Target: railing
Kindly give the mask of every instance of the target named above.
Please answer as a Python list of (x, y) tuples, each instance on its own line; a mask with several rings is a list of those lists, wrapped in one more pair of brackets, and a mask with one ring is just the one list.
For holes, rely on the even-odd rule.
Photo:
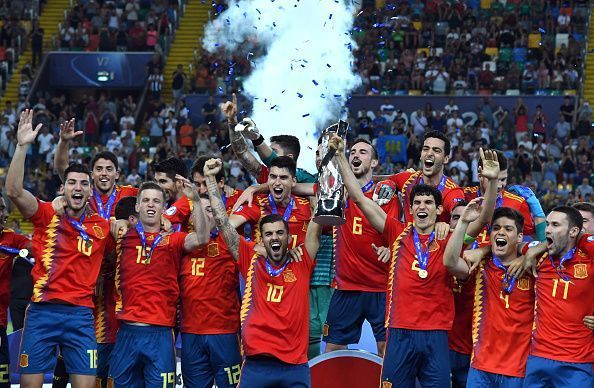
[[(580, 71), (578, 96), (580, 100), (583, 99), (584, 88), (586, 76), (587, 58), (588, 55), (594, 55), (594, 50), (590, 50), (589, 44), (590, 26), (592, 14), (592, 4), (588, 4), (588, 12), (586, 25), (584, 34), (584, 41), (581, 53), (581, 57), (583, 58)], [(575, 103), (574, 110), (577, 111), (579, 102), (575, 98), (574, 105)]]

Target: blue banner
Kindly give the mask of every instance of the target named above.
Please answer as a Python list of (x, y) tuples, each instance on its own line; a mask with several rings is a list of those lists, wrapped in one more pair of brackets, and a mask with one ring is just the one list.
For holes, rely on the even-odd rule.
[(51, 52), (49, 56), (49, 72), (50, 86), (55, 87), (118, 88), (134, 89), (144, 87), (146, 80), (146, 66), (154, 54), (149, 52), (135, 53), (107, 52), (94, 52), (90, 53), (80, 52)]
[(402, 135), (385, 135), (377, 138), (377, 149), (380, 162), (382, 164), (386, 162), (386, 158), (388, 157), (392, 163), (401, 163), (406, 164), (407, 160), (407, 152), (408, 140), (406, 136)]

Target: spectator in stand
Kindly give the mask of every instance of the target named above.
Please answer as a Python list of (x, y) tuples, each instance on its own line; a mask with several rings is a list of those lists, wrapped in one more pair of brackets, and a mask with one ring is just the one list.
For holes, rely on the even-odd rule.
[(186, 119), (185, 123), (180, 127), (179, 138), (179, 143), (181, 147), (185, 148), (186, 151), (189, 152), (194, 148), (195, 141), (194, 140), (194, 129), (191, 123), (191, 119)]
[(591, 131), (592, 121), (592, 108), (588, 101), (583, 101), (583, 103), (579, 110), (578, 109), (576, 120), (577, 120), (576, 133), (577, 136), (589, 136)]
[(187, 77), (183, 70), (183, 66), (178, 63), (176, 71), (172, 75), (172, 91), (174, 103), (177, 105), (178, 102), (182, 96), (185, 83), (186, 83)]
[(123, 146), (121, 139), (116, 131), (111, 132), (111, 138), (107, 141), (106, 146), (109, 151), (113, 153), (115, 149), (121, 150)]
[(516, 105), (514, 108), (515, 123), (516, 131), (516, 142), (519, 143), (522, 138), (527, 134), (529, 129), (528, 126), (528, 109), (524, 103), (522, 98), (518, 98)]
[(559, 121), (555, 125), (554, 131), (554, 135), (561, 143), (566, 144), (571, 131), (570, 123), (566, 121), (566, 114), (561, 113), (559, 117)]
[(213, 126), (217, 124), (218, 109), (219, 109), (217, 105), (214, 101), (214, 96), (210, 95), (207, 102), (203, 105), (201, 113), (204, 118), (204, 122), (209, 125)]
[(532, 121), (533, 127), (532, 132), (535, 137), (538, 135), (543, 137), (548, 138), (548, 128), (547, 130), (548, 123), (547, 116), (543, 111), (541, 105), (537, 105)]
[(161, 95), (163, 80), (163, 76), (161, 72), (158, 68), (154, 68), (152, 74), (148, 76), (149, 89), (151, 93), (152, 100), (159, 100)]

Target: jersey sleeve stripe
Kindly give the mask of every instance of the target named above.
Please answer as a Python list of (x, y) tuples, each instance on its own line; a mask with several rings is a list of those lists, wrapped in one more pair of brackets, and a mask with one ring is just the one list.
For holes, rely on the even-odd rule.
[(43, 301), (44, 289), (47, 285), (54, 260), (55, 249), (57, 237), (57, 228), (60, 221), (59, 216), (54, 215), (45, 230), (46, 240), (42, 255), (41, 256), (41, 264), (44, 268), (44, 275), (38, 279), (33, 288), (33, 302), (39, 302)]
[(412, 228), (413, 224), (409, 223), (395, 240), (392, 246), (392, 254), (388, 278), (388, 294), (387, 307), (388, 305), (387, 313), (385, 319), (385, 327), (389, 326), (392, 307), (393, 297), (393, 289), (395, 273), (396, 265), (397, 260), (401, 246), (401, 242), (404, 237), (409, 233)]
[(122, 301), (121, 282), (120, 284), (121, 274), (121, 265), (122, 243), (122, 237), (119, 233), (116, 243), (116, 271), (114, 280), (115, 284), (116, 292), (116, 301), (115, 308), (116, 314), (121, 313), (123, 306)]
[(255, 269), (256, 260), (258, 256), (257, 254), (254, 254), (251, 259), (249, 269), (248, 268), (245, 284), (245, 289), (241, 307), (240, 312), (240, 317), (241, 325), (243, 326), (248, 314), (252, 304), (253, 290), (252, 291), (253, 280)]
[(483, 310), (483, 303), (485, 295), (485, 287), (483, 275), (485, 263), (486, 262), (482, 261), (477, 272), (476, 278), (475, 293), (473, 313), (472, 332), (472, 336), (473, 348), (471, 356), (471, 363), (474, 358), (474, 350), (478, 341), (479, 331), (482, 320)]
[(95, 299), (96, 314), (95, 319), (95, 330), (97, 343), (104, 343), (105, 341), (106, 328), (105, 321), (105, 310), (104, 299), (103, 295), (98, 295)]

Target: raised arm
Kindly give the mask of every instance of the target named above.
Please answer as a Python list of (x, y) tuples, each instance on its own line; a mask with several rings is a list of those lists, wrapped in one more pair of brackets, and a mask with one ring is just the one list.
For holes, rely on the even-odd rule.
[(191, 200), (193, 204), (192, 211), (192, 219), (194, 227), (194, 231), (186, 236), (184, 243), (184, 249), (188, 252), (192, 251), (208, 243), (210, 239), (210, 231), (208, 227), (208, 223), (203, 209), (198, 190), (195, 185), (186, 178), (180, 175), (176, 175), (176, 181), (180, 181), (182, 183), (183, 193), (187, 198)]
[(218, 188), (216, 177), (216, 175), (222, 167), (222, 163), (220, 159), (210, 159), (205, 163), (204, 170), (204, 174), (206, 181), (209, 196), (215, 221), (221, 232), (228, 246), (228, 248), (235, 260), (238, 260), (240, 237), (235, 228), (230, 222)]
[(479, 218), (481, 213), (480, 206), (481, 197), (472, 200), (465, 208), (463, 213), (460, 218), (452, 235), (449, 240), (444, 252), (443, 259), (443, 263), (447, 270), (458, 279), (463, 280), (467, 278), (469, 274), (469, 266), (467, 262), (460, 257), (464, 244), (464, 237), (467, 232), (468, 226)]
[(7, 195), (16, 206), (24, 218), (28, 219), (36, 213), (38, 208), (38, 203), (35, 197), (28, 191), (23, 188), (24, 170), (24, 166), (27, 152), (30, 146), (35, 140), (38, 133), (42, 127), (42, 124), (38, 124), (34, 130), (32, 125), (33, 115), (33, 109), (26, 109), (21, 112), (17, 133), (17, 143), (13, 157), (7, 173), (5, 186)]
[(468, 225), (467, 234), (471, 236), (476, 237), (492, 219), (496, 207), (497, 193), (497, 183), (500, 171), (497, 153), (491, 150), (484, 151), (481, 147), (479, 151), (482, 162), (482, 168), (480, 171), (481, 175), (488, 180), (487, 187), (484, 194), (483, 203), (479, 217)]
[[(236, 156), (242, 165), (247, 169), (249, 173), (257, 177), (261, 174), (262, 169), (262, 165), (249, 150), (245, 139), (241, 132), (235, 131), (235, 127), (237, 124), (237, 98), (235, 94), (233, 95), (232, 101), (227, 101), (222, 107), (223, 112), (227, 118), (229, 134), (232, 148)], [(249, 138), (251, 132), (247, 131), (243, 131)], [(250, 139), (251, 140), (255, 140), (258, 138)]]
[(83, 134), (83, 131), (74, 131), (75, 125), (75, 118), (60, 124), (60, 138), (56, 146), (54, 157), (54, 169), (62, 181), (64, 181), (64, 172), (68, 166), (68, 158), (69, 146), (72, 139)]
[(311, 258), (315, 258), (320, 245), (320, 239), (322, 228), (323, 227), (312, 220), (309, 222), (306, 234), (305, 241), (305, 248)]
[(361, 210), (371, 224), (379, 233), (383, 233), (387, 216), (383, 209), (372, 200), (366, 197), (363, 193), (359, 184), (350, 167), (344, 152), (344, 139), (334, 134), (329, 143), (329, 147), (336, 149), (336, 153), (335, 158), (344, 183), (350, 197)]

